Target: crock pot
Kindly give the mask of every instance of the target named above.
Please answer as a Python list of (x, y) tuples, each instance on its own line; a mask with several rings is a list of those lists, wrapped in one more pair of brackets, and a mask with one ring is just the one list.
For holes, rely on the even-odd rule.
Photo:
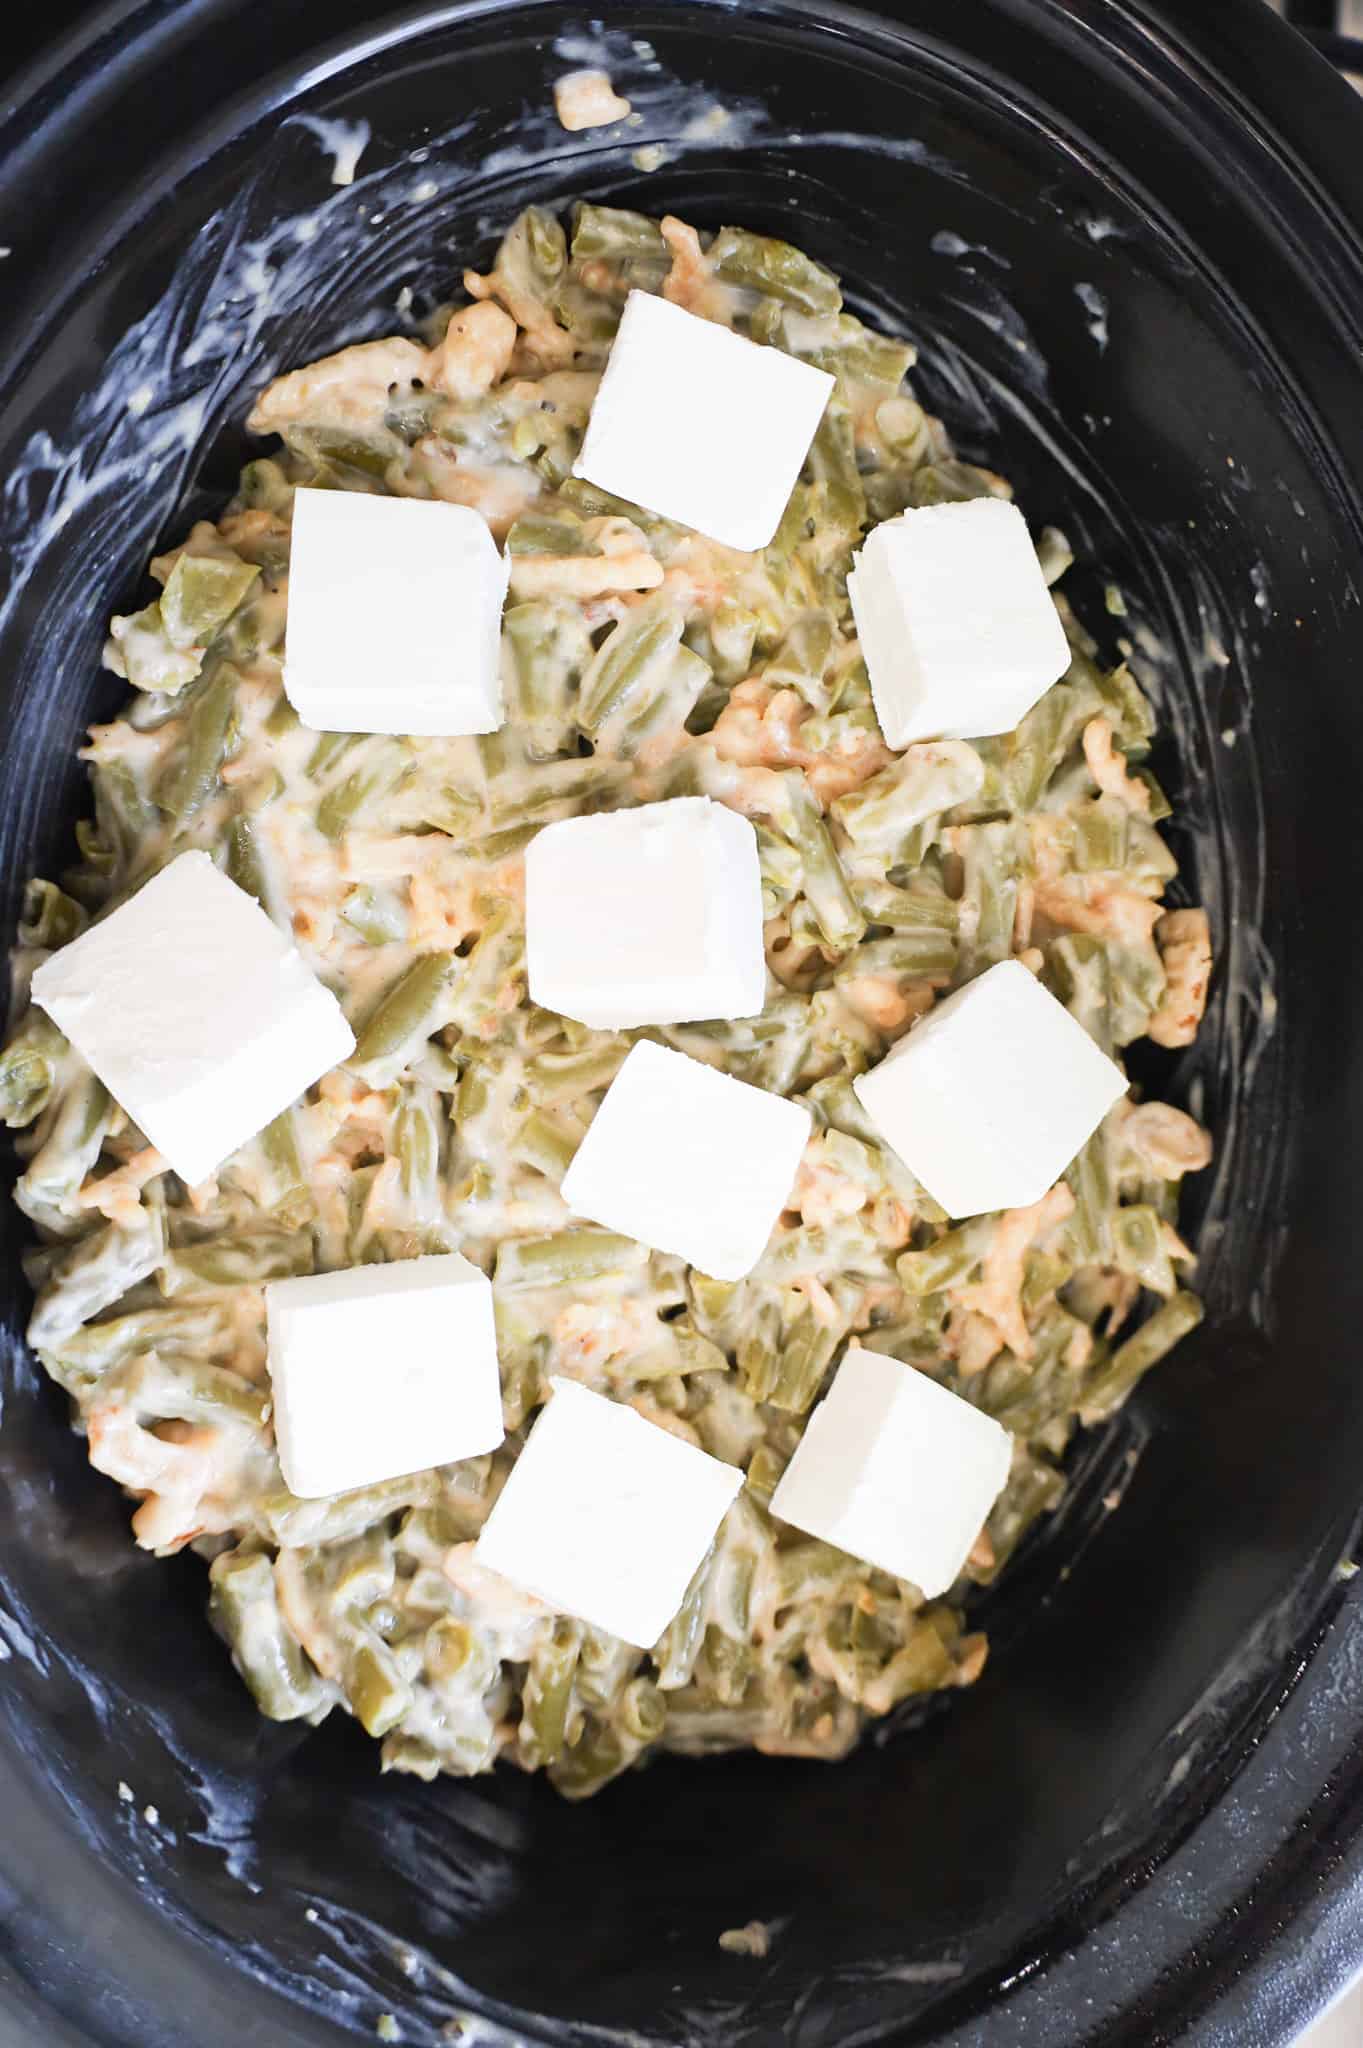
[[(1211, 905), (1220, 961), (1209, 1027), (1194, 1054), (1140, 1070), (1214, 1127), (1218, 1162), (1189, 1198), (1209, 1319), (1108, 1430), (1079, 1447), (1069, 1500), (981, 1609), (996, 1651), (985, 1681), (832, 1767), (751, 1757), (658, 1764), (576, 1808), (510, 1771), (472, 1782), (380, 1780), (369, 1743), (336, 1716), (316, 1733), (259, 1721), (203, 1617), (203, 1567), (137, 1555), (117, 1491), (92, 1473), (25, 1347), (20, 1219), (3, 1216), (0, 1521), (0, 2042), (286, 2048), (384, 2036), (413, 2044), (1004, 2044), (1284, 2043), (1363, 1955), (1363, 1613), (1350, 1579), (1363, 1490), (1360, 969), (1363, 958), (1363, 706), (1358, 683), (1363, 530), (1363, 108), (1259, 0), (905, 0), (875, 15), (828, 0), (598, 0), (470, 0), (389, 8), (382, 0), (123, 0), (48, 49), (0, 101), (0, 869), (9, 934), (23, 877), (59, 867), (82, 799), (78, 736), (118, 695), (97, 664), (105, 616), (134, 602), (150, 549), (231, 488), (249, 396), (276, 367), (394, 326), (451, 290), (525, 201), (587, 197), (784, 233), (843, 273), (853, 307), (919, 338), (919, 389), (973, 455), (1013, 476), (1031, 520), (1069, 533), (1079, 607), (1111, 656), (1125, 643), (1160, 700), (1185, 897)], [(598, 60), (636, 109), (634, 128), (566, 136), (551, 119), (553, 77)], [(757, 1918), (772, 1930), (764, 1958), (721, 1951), (719, 1933)]]

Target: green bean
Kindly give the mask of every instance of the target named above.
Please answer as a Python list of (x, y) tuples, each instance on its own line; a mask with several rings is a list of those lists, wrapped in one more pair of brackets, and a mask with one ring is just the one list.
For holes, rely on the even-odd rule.
[(248, 509), (261, 509), (280, 514), (288, 510), (292, 503), (293, 487), (279, 463), (267, 456), (250, 461), (242, 470), (235, 504)]
[(1176, 1281), (1159, 1214), (1152, 1206), (1140, 1204), (1118, 1208), (1112, 1213), (1110, 1225), (1112, 1249), (1117, 1266), (1140, 1281), (1143, 1286), (1165, 1297), (1172, 1296), (1176, 1289)]
[[(800, 347), (795, 351), (805, 360), (848, 381), (876, 386), (896, 394), (916, 359), (916, 351), (910, 344), (894, 341), (873, 332), (852, 316), (840, 313), (833, 321), (831, 339), (812, 347)], [(900, 428), (900, 442), (907, 438), (911, 447), (919, 445), (911, 436), (906, 437)]]
[(835, 800), (830, 813), (858, 850), (889, 856), (892, 865), (903, 859), (902, 848), (909, 831), (926, 820), (966, 802), (979, 793), (984, 781), (984, 767), (978, 752), (962, 741), (941, 741), (910, 746), (902, 756), (858, 788)]
[(1089, 1382), (1080, 1407), (1080, 1419), (1087, 1427), (1105, 1419), (1121, 1406), (1141, 1377), (1202, 1321), (1205, 1311), (1199, 1298), (1181, 1290), (1159, 1305), (1145, 1322), (1101, 1364)]
[(782, 1340), (777, 1370), (766, 1399), (774, 1406), (794, 1414), (804, 1414), (814, 1402), (828, 1368), (842, 1340), (845, 1330), (824, 1325), (807, 1306), (797, 1315), (786, 1331)]
[(959, 908), (960, 949), (957, 973), (960, 981), (970, 980), (986, 967), (1011, 957), (1019, 884), (1018, 832), (1012, 820), (960, 827), (954, 841), (962, 857), (963, 884)]
[[(513, 557), (527, 555), (553, 555), (563, 557), (599, 557), (602, 552), (599, 543), (587, 535), (582, 520), (571, 514), (552, 514), (530, 512), (523, 514), (514, 521), (507, 534), (505, 549)], [(516, 609), (537, 612), (542, 609), (569, 613), (570, 607), (529, 605)], [(580, 615), (573, 609), (571, 615), (580, 622)]]
[(1100, 1128), (1087, 1142), (1066, 1171), (1065, 1178), (1075, 1198), (1075, 1208), (1067, 1228), (1082, 1263), (1106, 1263), (1111, 1253), (1109, 1219), (1113, 1198), (1105, 1132)]
[(69, 1393), (78, 1399), (135, 1354), (154, 1348), (163, 1359), (197, 1357), (224, 1338), (220, 1308), (197, 1306), (185, 1308), (139, 1310), (111, 1319), (82, 1326), (60, 1339), (55, 1349), (40, 1352), (44, 1368)]
[(591, 642), (579, 606), (547, 601), (513, 606), (503, 616), (503, 634), (507, 657), (507, 718), (523, 738), (532, 755), (550, 756), (563, 746), (571, 729), (573, 696), (592, 660)]
[(562, 1231), (542, 1238), (505, 1238), (498, 1247), (494, 1282), (499, 1289), (575, 1285), (606, 1279), (619, 1280), (647, 1264), (647, 1251), (634, 1240), (602, 1230), (587, 1228)]
[(66, 945), (84, 929), (89, 920), (83, 908), (53, 883), (35, 878), (24, 884), (22, 908), (18, 926), (18, 939), (22, 946), (54, 950)]
[(282, 691), (264, 723), (264, 731), (267, 737), (274, 739), (285, 737), (300, 726), (299, 715)]
[(177, 694), (199, 675), (201, 668), (201, 650), (181, 650), (173, 644), (167, 632), (159, 600), (133, 615), (115, 615), (111, 622), (111, 637), (105, 651), (105, 664), (139, 690), (168, 696)]
[(195, 556), (180, 552), (159, 600), (163, 624), (172, 646), (182, 651), (206, 647), (233, 615), (259, 576), (259, 569), (237, 557)]
[(435, 1472), (424, 1472), (321, 1499), (302, 1499), (284, 1491), (266, 1497), (261, 1504), (261, 1514), (271, 1539), (282, 1548), (293, 1549), (344, 1541), (359, 1534), (403, 1509), (426, 1503), (434, 1499), (438, 1483)]
[(660, 1687), (641, 1675), (626, 1686), (621, 1698), (620, 1717), (624, 1729), (636, 1742), (649, 1743), (656, 1741), (662, 1734), (667, 1716), (667, 1704)]
[(788, 1462), (768, 1444), (763, 1443), (756, 1448), (749, 1463), (746, 1476), (746, 1486), (764, 1505), (768, 1503)]
[(983, 1582), (994, 1576), (1016, 1549), (1022, 1538), (1040, 1516), (1053, 1510), (1065, 1492), (1064, 1476), (1028, 1447), (1019, 1445), (1015, 1449), (1011, 1476), (986, 1525), (990, 1541), (995, 1554), (995, 1565), (992, 1572), (975, 1570), (974, 1577)]
[(70, 1234), (70, 1221), (60, 1211), (75, 1196), (98, 1159), (105, 1139), (120, 1114), (107, 1090), (88, 1069), (81, 1069), (61, 1098), (41, 1144), (13, 1189), (14, 1199), (24, 1213), (63, 1235)]
[(1046, 979), (1054, 992), (1105, 1053), (1111, 1054), (1114, 1046), (1110, 962), (1107, 948), (1101, 939), (1085, 934), (1067, 934), (1053, 942), (1047, 950)]
[(1069, 1280), (1074, 1270), (1073, 1260), (1061, 1254), (1033, 1251), (1028, 1253), (1025, 1264), (1025, 1278), (1021, 1296), (1024, 1308), (1029, 1312), (1035, 1312)]
[(181, 1276), (212, 1286), (239, 1288), (314, 1271), (311, 1237), (305, 1231), (258, 1230), (174, 1247), (168, 1263), (168, 1292), (179, 1293)]
[(227, 870), (230, 879), (246, 893), (252, 896), (263, 909), (269, 910), (268, 887), (257, 838), (247, 817), (239, 816), (232, 820), (228, 835)]
[(221, 770), (235, 747), (237, 692), (241, 677), (229, 664), (223, 663), (213, 674), (207, 675), (194, 696), (187, 713), (184, 748), (157, 783), (156, 803), (180, 824), (189, 821), (220, 788)]
[(457, 962), (453, 991), (448, 1006), (449, 1020), (475, 1035), (487, 1021), (514, 1007), (514, 999), (524, 966), (524, 934), (509, 903), (501, 903), (488, 919), (469, 955)]
[(856, 944), (865, 932), (866, 922), (852, 895), (818, 805), (801, 772), (779, 774), (781, 793), (779, 809), (772, 814), (772, 821), (798, 851), (802, 862), (804, 891), (825, 940), (840, 952)]
[(750, 670), (755, 642), (760, 622), (756, 612), (730, 598), (723, 598), (708, 619), (710, 651), (703, 649), (719, 683), (730, 686), (743, 679)]
[(856, 538), (867, 519), (866, 497), (857, 463), (850, 410), (837, 390), (830, 399), (815, 434), (806, 463), (810, 473), (821, 488), (825, 525), (848, 541)]
[(623, 255), (655, 258), (664, 271), (670, 266), (670, 253), (657, 222), (647, 216), (625, 209), (601, 206), (582, 201), (573, 208), (571, 255), (574, 264), (600, 259), (612, 260)]
[(1120, 1049), (1146, 1033), (1152, 1015), (1162, 999), (1166, 985), (1163, 964), (1154, 945), (1129, 946), (1113, 943), (1107, 947), (1110, 994), (1109, 1025), (1112, 1043)]
[(810, 1539), (788, 1544), (778, 1551), (774, 1560), (777, 1602), (783, 1606), (813, 1591), (834, 1585), (849, 1577), (857, 1579), (863, 1576), (863, 1571), (846, 1553), (820, 1540)]
[(378, 804), (394, 787), (408, 765), (407, 751), (397, 745), (368, 754), (365, 762), (323, 796), (316, 814), (317, 827), (324, 837), (333, 841), (341, 839), (365, 809)]
[(681, 535), (683, 529), (642, 507), (620, 498), (581, 478), (568, 476), (558, 488), (558, 497), (586, 517), (612, 516), (626, 518), (643, 532), (655, 547)]
[(972, 1277), (984, 1255), (993, 1231), (993, 1219), (983, 1218), (961, 1224), (924, 1248), (907, 1252), (896, 1260), (896, 1270), (902, 1287), (908, 1294), (917, 1296), (934, 1295), (965, 1284)]
[(1005, 742), (1006, 764), (1004, 771), (1005, 794), (1010, 808), (1024, 814), (1034, 809), (1052, 778), (1078, 741), (1084, 726), (1102, 706), (1095, 669), (1077, 660), (1065, 678), (1053, 686), (1024, 717), (1009, 741)]
[(274, 1721), (286, 1721), (313, 1717), (328, 1703), (325, 1687), (284, 1620), (277, 1599), (271, 1562), (263, 1552), (238, 1549), (222, 1553), (210, 1566), (209, 1620), (231, 1648), (233, 1663), (263, 1714)]
[(1145, 751), (1155, 730), (1155, 717), (1149, 701), (1124, 663), (1107, 674), (1097, 670), (1090, 664), (1084, 664), (1104, 708), (1114, 727), (1118, 742), (1128, 755), (1139, 755)]
[(380, 1738), (402, 1721), (414, 1703), (414, 1695), (390, 1650), (378, 1639), (367, 1636), (343, 1644), (342, 1682), (347, 1700), (356, 1717), (369, 1735)]
[(26, 1334), (34, 1349), (55, 1349), (67, 1336), (120, 1299), (128, 1290), (157, 1270), (165, 1255), (164, 1221), (158, 1209), (143, 1209), (131, 1228), (111, 1223), (76, 1241), (53, 1258), (38, 1294)]
[(647, 600), (632, 607), (610, 632), (583, 677), (576, 719), (583, 733), (594, 736), (611, 716), (626, 710), (633, 714), (641, 699), (652, 699), (661, 687), (679, 647), (684, 621), (678, 609), (670, 604)]
[(356, 747), (362, 744), (365, 736), (351, 733), (329, 732), (319, 736), (306, 765), (306, 773), (312, 781), (320, 781)]
[(361, 1030), (351, 1063), (358, 1068), (395, 1073), (408, 1063), (422, 1044), (448, 1021), (449, 993), (462, 964), (454, 954), (441, 952), (422, 955), (380, 1001)]
[(406, 907), (393, 889), (361, 886), (350, 890), (341, 904), (341, 917), (368, 945), (376, 947), (403, 942), (407, 937), (408, 921)]
[(755, 1402), (768, 1401), (781, 1373), (780, 1311), (777, 1302), (768, 1298), (746, 1319), (735, 1349), (736, 1364), (742, 1377), (743, 1391)]
[(533, 205), (522, 212), (504, 238), (497, 252), (496, 270), (542, 299), (567, 264), (567, 243), (563, 228), (555, 216), (546, 209)]
[(822, 684), (834, 649), (835, 633), (832, 620), (825, 613), (812, 613), (795, 620), (764, 672), (764, 680), (773, 687), (794, 689), (816, 710), (828, 709), (828, 695)]
[(1101, 797), (1092, 802), (1077, 807), (1074, 813), (1074, 863), (1079, 872), (1112, 871), (1125, 868), (1128, 858), (1128, 812), (1122, 803), (1112, 797)]
[(438, 1215), (440, 1207), (440, 1135), (434, 1106), (428, 1091), (409, 1086), (404, 1093), (394, 1124), (394, 1146), (399, 1165), (400, 1183), (404, 1199), (412, 1213), (427, 1221)]
[(708, 1556), (694, 1575), (677, 1613), (670, 1622), (652, 1651), (659, 1689), (665, 1692), (678, 1690), (690, 1682), (704, 1638), (706, 1598), (712, 1561)]
[(1046, 526), (1036, 538), (1036, 551), (1039, 564), (1048, 587), (1052, 587), (1061, 580), (1074, 561), (1073, 551), (1064, 532), (1053, 526)]
[(549, 1770), (551, 1781), (565, 1798), (572, 1800), (588, 1797), (628, 1766), (632, 1759), (617, 1730), (603, 1722), (591, 1722), (577, 1743), (563, 1752)]
[(581, 1141), (580, 1133), (575, 1135), (542, 1111), (535, 1111), (523, 1123), (517, 1137), (516, 1149), (519, 1156), (557, 1185), (567, 1171)]
[(626, 1055), (629, 1047), (621, 1040), (580, 1051), (542, 1053), (527, 1063), (525, 1071), (526, 1084), (535, 1101), (545, 1107), (552, 1107), (609, 1087)]
[(756, 826), (762, 887), (764, 917), (772, 917), (791, 904), (799, 892), (804, 874), (799, 854), (790, 843), (765, 825), (760, 824)]
[(582, 811), (602, 808), (625, 791), (623, 773), (613, 762), (595, 759), (546, 762), (532, 779), (502, 795), (494, 791), (490, 800), (490, 822), (498, 831), (528, 823), (539, 824)]
[(790, 244), (733, 227), (722, 227), (707, 252), (713, 273), (727, 282), (756, 290), (810, 315), (837, 313), (843, 300), (836, 276)]
[(270, 1407), (268, 1394), (233, 1370), (184, 1357), (171, 1365), (153, 1352), (131, 1357), (106, 1377), (105, 1386), (117, 1389), (121, 1401), (136, 1412), (140, 1420), (201, 1422), (217, 1427), (232, 1425), (259, 1432), (264, 1426)]
[(952, 1661), (936, 1630), (926, 1622), (920, 1622), (913, 1630), (907, 1642), (890, 1656), (868, 1685), (865, 1704), (876, 1714), (884, 1713), (907, 1697), (938, 1690), (951, 1681)]
[(883, 975), (946, 986), (957, 971), (957, 942), (951, 933), (930, 927), (902, 929), (888, 937), (865, 942), (844, 958), (835, 972), (836, 983), (852, 982), (865, 975)]
[(538, 1644), (529, 1660), (522, 1695), (522, 1711), (519, 1738), (522, 1755), (528, 1768), (544, 1767), (556, 1761), (568, 1742), (573, 1690), (581, 1644), (581, 1625), (567, 1618), (558, 1619), (549, 1637)]

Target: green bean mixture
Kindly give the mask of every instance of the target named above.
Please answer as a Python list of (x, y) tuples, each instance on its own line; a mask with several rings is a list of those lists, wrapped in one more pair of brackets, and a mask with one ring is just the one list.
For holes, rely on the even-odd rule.
[[(1176, 865), (1157, 828), (1169, 806), (1146, 765), (1153, 713), (1127, 668), (1105, 671), (1062, 603), (1073, 665), (1012, 733), (988, 740), (884, 747), (845, 596), (850, 555), (868, 525), (911, 507), (1010, 491), (1002, 478), (961, 461), (907, 383), (914, 351), (846, 314), (834, 275), (785, 243), (581, 204), (569, 224), (532, 208), (424, 337), (368, 341), (277, 380), (250, 422), (279, 443), (248, 466), (225, 514), (152, 564), (160, 598), (113, 625), (106, 662), (134, 688), (124, 712), (88, 737), (93, 806), (68, 875), (29, 884), (16, 964), (17, 1024), (0, 1059), (0, 1106), (24, 1161), (14, 1195), (34, 1226), (32, 1346), (69, 1398), (93, 1465), (136, 1497), (135, 1540), (159, 1556), (191, 1547), (209, 1564), (211, 1618), (265, 1715), (316, 1722), (340, 1705), (382, 1744), (383, 1766), (429, 1776), (513, 1762), (582, 1797), (655, 1748), (834, 1757), (904, 1698), (975, 1681), (987, 1654), (967, 1607), (1064, 1491), (1063, 1457), (1077, 1427), (1106, 1419), (1200, 1315), (1176, 1221), (1179, 1179), (1209, 1161), (1208, 1136), (1178, 1108), (1125, 1099), (1040, 1204), (951, 1226), (860, 1111), (851, 1083), (945, 991), (1016, 954), (1112, 1054), (1142, 1036), (1181, 1046), (1196, 1034), (1211, 964), (1205, 913), (1161, 908)], [(293, 938), (355, 1027), (357, 1052), (195, 1189), (179, 1182), (26, 993), (34, 966), (188, 847), (204, 848)], [(503, 642), (507, 724), (485, 738), (421, 739), (307, 731), (281, 689), (294, 485), (443, 498), (479, 509), (513, 563)], [(634, 1033), (593, 1030), (530, 1005), (523, 980), (522, 849), (546, 821), (683, 794), (706, 794), (751, 818), (760, 844), (770, 988), (760, 1017)], [(456, 1249), (493, 1277), (508, 1440), (497, 1453), (326, 1500), (295, 1499), (283, 1487), (271, 1430), (262, 1286), (273, 1278)], [(674, 1621), (646, 1653), (554, 1613), (475, 1563), (472, 1544), (555, 1373), (571, 1375), (745, 1471), (747, 1481)], [(740, 555), (572, 478), (572, 467), (625, 293), (643, 287), (834, 372), (837, 387), (773, 543)], [(815, 1124), (789, 1207), (751, 1276), (728, 1285), (568, 1215), (558, 1184), (630, 1043), (645, 1034), (808, 1106)], [(769, 1495), (851, 1336), (937, 1378), (1015, 1434), (1013, 1472), (951, 1597), (926, 1603), (914, 1588), (769, 1518)], [(1052, 530), (1039, 544), (1052, 583), (1069, 555)]]

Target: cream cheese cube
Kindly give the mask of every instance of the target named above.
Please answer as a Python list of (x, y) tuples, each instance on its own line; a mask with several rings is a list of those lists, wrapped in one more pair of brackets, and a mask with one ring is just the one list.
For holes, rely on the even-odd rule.
[(276, 1281), (265, 1288), (275, 1428), (281, 1467), (290, 1492), (302, 1498), (324, 1497), (483, 1454), (499, 1446), (504, 1434), (492, 1291), (488, 1278), (462, 1255), (451, 1253)]
[(354, 1037), (338, 1004), (254, 900), (221, 873), (203, 850), (181, 854), (122, 905), (42, 964), (33, 976), (32, 999), (52, 1018), (124, 1110), (185, 1182), (195, 1186), (354, 1049)]
[(562, 1197), (577, 1214), (658, 1250), (676, 1255), (716, 1279), (737, 1281), (755, 1266), (790, 1195), (811, 1126), (809, 1112), (800, 1105), (733, 1078), (676, 1051), (641, 1040), (632, 1049), (612, 1083), (562, 1182)]
[(872, 1070), (854, 1081), (854, 1093), (885, 1139), (937, 1202), (955, 1219), (1027, 1205), (1042, 1199), (1129, 1085), (1121, 1069), (1101, 1051), (1077, 1020), (1015, 959), (992, 967), (936, 1006)]
[(1021, 513), (1007, 501), (986, 498), (909, 510), (873, 529), (855, 558), (847, 587), (879, 722), (888, 745), (897, 749), (930, 738), (964, 739), (1008, 732), (1070, 665), (1071, 652)]
[(743, 1481), (743, 1474), (641, 1417), (632, 1409), (560, 1376), (478, 1538), (475, 1561), (565, 1613), (639, 1648), (651, 1648), (672, 1619)]
[(340, 490), (298, 488), (294, 500), (284, 667), (285, 692), (304, 723), (316, 730), (442, 736), (490, 732), (501, 726), (500, 621), (510, 571), (482, 517), (466, 506)]
[(777, 349), (759, 345), (653, 294), (634, 289), (629, 295), (595, 401), (574, 473), (603, 489), (735, 549), (754, 551), (771, 542), (833, 388), (834, 377)]
[(952, 1587), (1009, 1473), (1013, 1438), (996, 1420), (901, 1361), (852, 1344), (847, 1350), (827, 1397), (817, 1405), (770, 1502), (771, 1514), (917, 1587), (929, 1599)]
[(755, 831), (748, 819), (705, 797), (685, 797), (611, 813), (567, 819), (546, 826), (527, 847), (525, 862), (527, 973), (531, 999), (544, 1007), (600, 1029), (756, 1016), (764, 1005), (766, 984), (759, 857)]

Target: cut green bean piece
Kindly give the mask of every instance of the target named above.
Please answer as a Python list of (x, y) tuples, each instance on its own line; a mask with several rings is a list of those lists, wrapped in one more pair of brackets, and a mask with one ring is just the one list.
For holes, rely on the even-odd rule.
[(611, 715), (622, 712), (636, 713), (641, 699), (654, 698), (662, 687), (680, 642), (684, 621), (678, 610), (667, 602), (647, 601), (635, 606), (615, 626), (594, 657), (582, 681), (577, 720), (584, 734), (595, 735)]
[(462, 964), (454, 954), (441, 952), (421, 956), (379, 1003), (361, 1031), (351, 1064), (361, 1069), (396, 1072), (409, 1062), (423, 1042), (449, 1021), (449, 993)]
[(70, 942), (84, 929), (88, 919), (83, 908), (53, 883), (35, 878), (25, 884), (17, 935), (22, 946), (56, 950)]
[(1165, 1297), (1173, 1296), (1176, 1288), (1175, 1274), (1158, 1212), (1151, 1206), (1140, 1204), (1118, 1208), (1111, 1218), (1111, 1236), (1114, 1256), (1120, 1269), (1138, 1279), (1143, 1286)]
[(568, 1742), (573, 1687), (581, 1644), (581, 1626), (567, 1617), (557, 1620), (550, 1638), (538, 1646), (530, 1660), (523, 1689), (520, 1744), (528, 1768), (548, 1766), (557, 1760)]
[(342, 1681), (347, 1699), (356, 1717), (369, 1735), (381, 1738), (401, 1721), (412, 1707), (414, 1696), (390, 1650), (378, 1638), (366, 1637), (349, 1644), (343, 1644), (343, 1666)]
[(66, 1050), (66, 1040), (44, 1012), (31, 1007), (0, 1055), (0, 1116), (7, 1127), (18, 1130), (33, 1122), (47, 1105), (53, 1089), (58, 1064)]
[(564, 1231), (542, 1238), (504, 1238), (498, 1249), (494, 1282), (500, 1289), (573, 1285), (608, 1279), (622, 1279), (647, 1263), (647, 1249), (631, 1239), (594, 1228)]
[(111, 636), (105, 651), (105, 665), (138, 689), (154, 694), (176, 695), (201, 673), (201, 651), (176, 648), (167, 632), (158, 600), (135, 614), (113, 616), (110, 629)]
[(221, 772), (235, 745), (237, 691), (242, 678), (229, 664), (224, 663), (203, 681), (189, 706), (183, 755), (175, 759), (156, 787), (157, 802), (176, 822), (187, 823), (221, 787)]
[(802, 774), (785, 772), (779, 777), (782, 793), (779, 808), (772, 813), (772, 821), (796, 849), (802, 861), (804, 890), (823, 937), (837, 950), (844, 951), (856, 944), (865, 932), (866, 922), (851, 892), (818, 804)]
[(408, 765), (408, 757), (403, 747), (391, 746), (369, 755), (365, 762), (323, 796), (316, 815), (317, 827), (324, 837), (334, 841), (341, 839), (366, 810), (377, 807), (392, 790)]
[(34, 1349), (55, 1349), (61, 1340), (120, 1299), (128, 1290), (157, 1270), (165, 1255), (164, 1223), (159, 1209), (143, 1209), (133, 1227), (108, 1223), (61, 1252), (52, 1263), (37, 1297), (26, 1335)]
[(925, 1248), (903, 1254), (896, 1262), (896, 1269), (902, 1286), (907, 1293), (917, 1296), (933, 1295), (963, 1284), (970, 1279), (982, 1259), (992, 1232), (992, 1219), (974, 1219), (945, 1234)]
[(545, 601), (513, 606), (503, 616), (503, 634), (506, 653), (507, 715), (531, 753), (548, 757), (561, 749), (572, 727), (573, 703), (579, 684), (593, 657), (591, 641), (579, 607), (565, 603)]
[(159, 599), (162, 620), (171, 645), (180, 650), (206, 647), (236, 611), (259, 576), (259, 568), (237, 558), (180, 553)]
[(296, 1549), (349, 1540), (401, 1510), (429, 1502), (435, 1496), (437, 1481), (434, 1471), (386, 1481), (364, 1489), (320, 1499), (301, 1499), (285, 1491), (269, 1496), (261, 1503), (261, 1514), (271, 1537), (281, 1548)]
[(262, 1552), (237, 1550), (222, 1553), (210, 1566), (210, 1619), (231, 1650), (234, 1664), (263, 1714), (275, 1721), (289, 1721), (315, 1716), (328, 1704), (327, 1690), (284, 1620), (279, 1607), (270, 1559)]
[(728, 282), (757, 290), (811, 315), (835, 313), (841, 308), (842, 296), (836, 277), (797, 248), (775, 238), (756, 235), (742, 229), (722, 227), (707, 253), (715, 274)]
[(892, 865), (902, 862), (908, 832), (926, 820), (969, 801), (979, 793), (984, 781), (984, 765), (977, 750), (962, 741), (940, 741), (912, 745), (898, 760), (834, 803), (830, 813), (858, 850), (888, 856)]
[(106, 1136), (120, 1114), (110, 1094), (91, 1072), (82, 1068), (65, 1092), (42, 1143), (14, 1187), (14, 1199), (25, 1214), (62, 1235), (70, 1235), (73, 1224), (60, 1213), (74, 1198), (98, 1159)]
[(406, 907), (393, 889), (361, 885), (349, 891), (341, 906), (342, 919), (369, 945), (374, 947), (402, 943), (407, 936), (408, 918)]
[(1119, 1346), (1091, 1378), (1083, 1397), (1079, 1416), (1086, 1426), (1104, 1420), (1121, 1406), (1143, 1375), (1159, 1362), (1202, 1321), (1205, 1311), (1199, 1298), (1187, 1292), (1178, 1292), (1160, 1305), (1132, 1336)]

